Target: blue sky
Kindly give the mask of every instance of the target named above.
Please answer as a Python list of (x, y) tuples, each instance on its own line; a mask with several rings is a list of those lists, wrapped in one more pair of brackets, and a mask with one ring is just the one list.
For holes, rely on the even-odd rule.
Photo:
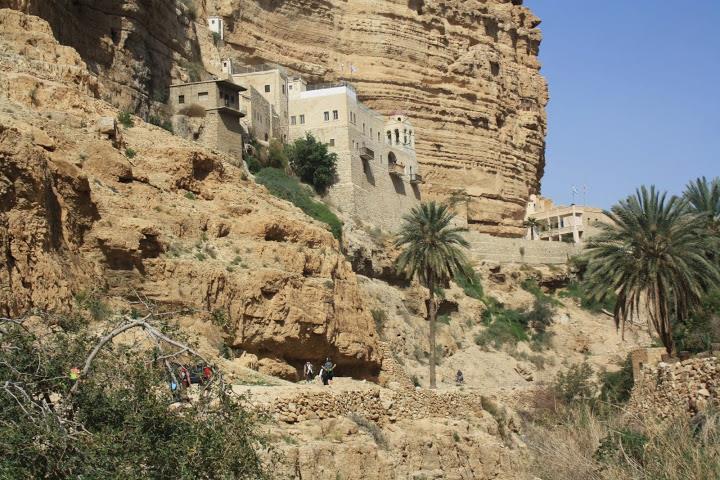
[(642, 184), (653, 184), (672, 193), (680, 193), (688, 181), (698, 176), (720, 176), (720, 0), (690, 0), (679, 2), (668, 0), (526, 0), (524, 4), (542, 19), (543, 40), (540, 56), (543, 74), (549, 82), (550, 100), (548, 109), (547, 163), (541, 192), (559, 203), (570, 203), (572, 185), (588, 185), (587, 204), (607, 208)]

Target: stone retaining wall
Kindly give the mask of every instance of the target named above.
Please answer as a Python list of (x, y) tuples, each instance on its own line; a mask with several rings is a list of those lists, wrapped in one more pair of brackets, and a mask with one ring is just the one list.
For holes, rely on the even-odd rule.
[(314, 419), (325, 419), (356, 414), (369, 419), (381, 425), (394, 422), (401, 419), (419, 419), (435, 417), (462, 418), (467, 415), (482, 416), (483, 409), (479, 395), (456, 392), (441, 393), (424, 390), (397, 391), (377, 388), (369, 388), (365, 390), (341, 391), (310, 391), (275, 399), (264, 405), (256, 405), (274, 416), (277, 420), (289, 423)]
[(553, 265), (566, 264), (569, 258), (580, 253), (583, 245), (553, 241), (554, 242), (544, 241), (497, 237), (470, 231), (465, 234), (466, 238), (470, 244), (469, 253), (470, 259), (477, 262), (506, 263), (519, 263), (541, 265)]
[(701, 358), (694, 358), (681, 362), (669, 363), (661, 362), (655, 366), (651, 365), (643, 367), (634, 387), (628, 409), (630, 413), (638, 416), (653, 415), (662, 418), (668, 418), (683, 414), (691, 416), (705, 409), (709, 405), (717, 401), (720, 394), (720, 361), (717, 356)]

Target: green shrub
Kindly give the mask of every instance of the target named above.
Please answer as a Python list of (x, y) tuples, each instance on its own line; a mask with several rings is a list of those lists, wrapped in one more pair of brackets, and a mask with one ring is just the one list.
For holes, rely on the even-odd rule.
[(567, 371), (558, 373), (553, 386), (554, 391), (558, 398), (567, 404), (592, 400), (595, 396), (597, 389), (592, 379), (593, 375), (592, 367), (587, 362), (572, 365)]
[(212, 323), (217, 326), (223, 328), (227, 327), (229, 322), (225, 311), (221, 309), (216, 309), (212, 311), (211, 317)]
[(448, 314), (442, 314), (444, 315), (440, 315), (437, 317), (437, 321), (442, 324), (449, 325), (450, 325), (450, 315)]
[(99, 293), (95, 291), (82, 291), (74, 295), (76, 304), (83, 309), (88, 311), (93, 320), (97, 321), (104, 320), (112, 314), (112, 311), (102, 299)]
[(117, 119), (119, 123), (123, 125), (126, 128), (130, 128), (134, 126), (134, 122), (131, 113), (127, 111), (121, 111), (118, 115)]
[(191, 200), (196, 200), (197, 197), (196, 196), (193, 192), (187, 191), (184, 196), (188, 199)]
[(614, 311), (616, 300), (616, 295), (610, 292), (603, 301), (596, 300), (587, 290), (582, 282), (576, 281), (571, 281), (565, 289), (559, 292), (559, 296), (565, 298), (574, 298), (579, 300), (581, 308), (594, 313), (600, 313), (603, 309), (610, 312)]
[(267, 150), (267, 161), (265, 166), (275, 168), (286, 170), (289, 164), (288, 153), (289, 148), (280, 141), (276, 139), (272, 139)]
[(601, 398), (612, 405), (622, 404), (627, 402), (630, 398), (634, 382), (632, 363), (629, 354), (623, 362), (621, 369), (615, 372), (604, 372), (600, 374), (601, 390)]
[(328, 225), (329, 229), (337, 239), (341, 239), (342, 229), (342, 223), (335, 214), (331, 212), (327, 206), (320, 202), (316, 201), (311, 197), (311, 193), (294, 178), (289, 176), (283, 170), (272, 168), (264, 168), (256, 174), (256, 182), (267, 187), (272, 194), (278, 197), (289, 201), (311, 217)]
[(135, 150), (129, 147), (125, 149), (125, 154), (128, 159), (131, 159), (135, 157), (137, 153)]
[(170, 121), (159, 116), (151, 115), (148, 118), (148, 122), (154, 125), (164, 129), (173, 134), (173, 129), (172, 124)]
[(644, 434), (628, 428), (624, 428), (619, 430), (611, 430), (607, 436), (602, 439), (594, 455), (595, 460), (606, 463), (615, 462), (624, 462), (629, 459), (639, 465), (644, 463), (645, 446), (647, 445), (648, 439)]
[(335, 181), (336, 174), (337, 154), (329, 152), (328, 145), (318, 141), (309, 131), (304, 138), (297, 139), (288, 149), (288, 155), (290, 164), (294, 172), (299, 178), (303, 182), (313, 186), (317, 192), (321, 193), (326, 191)]
[(524, 313), (518, 310), (512, 309), (506, 309), (503, 305), (492, 298), (487, 300), (487, 307), (482, 316), (482, 322), (487, 328), (475, 337), (475, 343), (481, 347), (486, 348), (491, 345), (498, 349), (504, 344), (514, 345), (521, 341), (527, 341), (529, 337), (526, 331), (527, 325)]
[[(163, 363), (153, 361), (152, 354), (124, 344), (107, 343), (96, 358), (88, 375), (84, 376), (75, 395), (70, 399), (68, 393), (73, 383), (69, 378), (70, 369), (81, 365), (100, 337), (86, 333), (72, 335), (58, 330), (36, 335), (15, 324), (4, 324), (0, 330), (0, 344), (3, 348), (0, 373), (4, 386), (0, 393), (0, 479), (73, 479), (166, 478), (185, 480), (200, 478), (267, 479), (257, 452), (266, 442), (260, 431), (257, 417), (244, 407), (242, 401), (214, 381), (199, 396), (179, 409), (167, 408), (175, 400), (168, 386), (170, 380)], [(45, 403), (42, 399), (69, 402), (63, 408)]]
[(543, 292), (541, 288), (536, 279), (528, 277), (520, 283), (522, 288), (532, 294), (537, 300), (552, 306), (558, 306), (562, 304), (559, 301), (551, 296)]
[(470, 297), (479, 300), (484, 300), (484, 293), (480, 277), (475, 270), (469, 269), (471, 273), (470, 275), (465, 275), (461, 274), (455, 277), (455, 281), (458, 286), (462, 288), (465, 294)]

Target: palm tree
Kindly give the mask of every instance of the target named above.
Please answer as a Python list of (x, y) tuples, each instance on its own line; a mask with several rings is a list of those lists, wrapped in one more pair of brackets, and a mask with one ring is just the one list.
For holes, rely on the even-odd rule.
[(530, 233), (530, 240), (535, 240), (538, 236), (538, 230), (541, 224), (536, 218), (532, 217), (528, 217), (523, 223), (523, 227), (528, 228)]
[(709, 234), (716, 237), (720, 236), (720, 176), (708, 181), (705, 176), (687, 184), (684, 197), (688, 205), (689, 211), (700, 216)]
[(468, 263), (461, 247), (467, 247), (468, 243), (461, 234), (464, 229), (451, 226), (454, 215), (447, 205), (437, 203), (433, 201), (416, 207), (406, 216), (395, 243), (396, 247), (405, 247), (397, 259), (398, 272), (404, 272), (408, 278), (417, 277), (421, 284), (429, 289), (429, 298), (427, 302), (428, 318), (430, 325), (429, 339), (430, 345), (430, 388), (436, 388), (435, 366), (436, 362), (436, 324), (437, 310), (436, 291), (460, 273), (470, 277)]
[(674, 346), (672, 328), (673, 321), (685, 321), (692, 309), (698, 306), (702, 297), (710, 287), (720, 282), (720, 274), (716, 265), (708, 260), (708, 243), (705, 236), (698, 234), (698, 216), (687, 211), (687, 206), (683, 200), (674, 196), (668, 199), (666, 193), (659, 193), (653, 185), (649, 189), (643, 186), (635, 194), (613, 206), (610, 212), (605, 212), (613, 222), (601, 225), (602, 231), (589, 242), (587, 251), (589, 262), (587, 274), (590, 290), (596, 300), (604, 300), (614, 293), (618, 295), (614, 313), (616, 327), (622, 326), (624, 336), (625, 320), (633, 317), (643, 305), (649, 314), (649, 327), (653, 327), (669, 354), (673, 354)]

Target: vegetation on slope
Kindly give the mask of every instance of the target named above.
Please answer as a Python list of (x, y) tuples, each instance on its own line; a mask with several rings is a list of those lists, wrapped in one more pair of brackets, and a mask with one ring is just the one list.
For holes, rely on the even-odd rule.
[(324, 204), (313, 199), (311, 191), (300, 183), (297, 179), (286, 174), (283, 170), (275, 168), (264, 168), (256, 174), (256, 181), (260, 184), (265, 185), (272, 194), (278, 197), (291, 202), (312, 218), (327, 224), (334, 237), (340, 240), (342, 233), (342, 223), (334, 213)]
[(169, 386), (171, 380), (161, 358), (161, 351), (146, 352), (124, 343), (107, 342), (99, 351), (86, 375), (74, 381), (71, 368), (84, 365), (100, 338), (84, 328), (78, 333), (29, 325), (27, 321), (4, 319), (0, 321), (0, 454), (0, 478), (175, 478), (179, 479), (220, 478), (256, 479), (265, 477), (256, 449), (262, 446), (263, 439), (258, 430), (258, 421), (219, 379), (204, 387), (193, 401), (174, 409), (169, 406), (177, 401)]

